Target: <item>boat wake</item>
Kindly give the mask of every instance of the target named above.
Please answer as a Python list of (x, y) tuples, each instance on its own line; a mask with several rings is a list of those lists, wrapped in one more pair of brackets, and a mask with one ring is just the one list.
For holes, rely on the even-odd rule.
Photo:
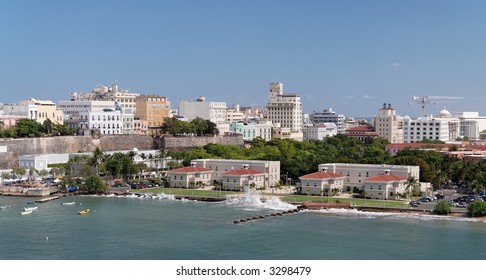
[(350, 216), (362, 218), (373, 219), (381, 218), (404, 219), (434, 220), (451, 221), (481, 222), (486, 223), (486, 220), (478, 218), (473, 218), (450, 216), (433, 215), (414, 213), (406, 213), (384, 212), (368, 212), (360, 211), (356, 209), (323, 209), (321, 210), (304, 210), (307, 212), (326, 214), (336, 216)]

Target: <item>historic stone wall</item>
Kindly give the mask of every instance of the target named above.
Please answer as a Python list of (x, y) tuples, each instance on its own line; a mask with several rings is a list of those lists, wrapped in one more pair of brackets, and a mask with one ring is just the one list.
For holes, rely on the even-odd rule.
[(99, 146), (102, 151), (108, 151), (129, 150), (133, 150), (134, 147), (140, 150), (154, 149), (154, 141), (151, 135), (104, 135), (98, 140), (100, 141)]
[(132, 150), (134, 147), (140, 150), (149, 149), (173, 149), (177, 150), (188, 149), (198, 146), (203, 146), (209, 143), (214, 143), (243, 146), (243, 139), (241, 135), (235, 136), (197, 137), (165, 137), (154, 138), (148, 135), (103, 135), (98, 139), (94, 139), (90, 136), (74, 136), (52, 137), (33, 138), (11, 139), (0, 139), (0, 169), (10, 169), (18, 165), (18, 157), (22, 155), (38, 154), (61, 153), (91, 152), (97, 147), (104, 151)]

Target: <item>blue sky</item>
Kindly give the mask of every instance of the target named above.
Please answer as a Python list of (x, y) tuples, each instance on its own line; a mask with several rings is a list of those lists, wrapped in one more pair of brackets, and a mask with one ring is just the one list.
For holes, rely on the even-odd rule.
[(320, 111), (330, 107), (346, 116), (363, 117), (375, 115), (384, 102), (390, 103), (402, 115), (419, 116), (421, 111), (419, 104), (409, 104), (413, 96), (462, 96), (465, 100), (449, 104), (429, 104), (427, 113), (438, 113), (444, 105), (451, 111), (477, 111), (486, 116), (485, 64), (486, 60), (486, 1), (415, 0), (399, 1), (346, 0), (324, 1), (249, 0), (241, 1), (219, 0), (139, 1), (0, 1), (0, 102), (9, 103), (32, 97), (40, 99), (67, 100), (71, 91), (89, 91), (97, 85), (117, 82), (121, 88), (141, 93), (166, 95), (175, 107), (180, 99), (193, 99), (202, 94), (210, 101), (225, 101), (230, 105), (236, 102), (243, 106), (254, 104), (265, 105), (268, 99), (268, 86), (271, 81), (283, 82), (285, 93), (301, 93), (305, 112)]

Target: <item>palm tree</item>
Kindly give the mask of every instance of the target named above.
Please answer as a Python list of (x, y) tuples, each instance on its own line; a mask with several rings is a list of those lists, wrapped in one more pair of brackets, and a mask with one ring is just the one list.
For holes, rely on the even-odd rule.
[(105, 160), (105, 156), (104, 154), (99, 147), (96, 147), (94, 151), (93, 152), (92, 156), (89, 161), (89, 165), (91, 165), (95, 170), (97, 175), (99, 175), (99, 165)]
[(413, 176), (411, 176), (407, 178), (407, 180), (405, 189), (410, 198), (411, 196), (411, 194), (418, 188), (419, 188), (421, 184), (419, 183), (418, 179)]

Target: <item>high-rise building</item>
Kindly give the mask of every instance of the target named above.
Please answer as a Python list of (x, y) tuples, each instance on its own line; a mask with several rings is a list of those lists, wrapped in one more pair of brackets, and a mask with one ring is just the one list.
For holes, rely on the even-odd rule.
[(275, 125), (285, 130), (288, 130), (290, 134), (290, 138), (297, 140), (303, 140), (302, 128), (303, 124), (302, 105), (299, 94), (283, 94), (283, 84), (280, 82), (272, 82), (270, 85), (269, 100), (267, 106), (267, 118)]
[(374, 116), (373, 124), (375, 131), (381, 137), (385, 138), (391, 143), (403, 143), (403, 117), (397, 115), (396, 110), (391, 107), (391, 104), (384, 103), (382, 108), (379, 109), (378, 116)]

